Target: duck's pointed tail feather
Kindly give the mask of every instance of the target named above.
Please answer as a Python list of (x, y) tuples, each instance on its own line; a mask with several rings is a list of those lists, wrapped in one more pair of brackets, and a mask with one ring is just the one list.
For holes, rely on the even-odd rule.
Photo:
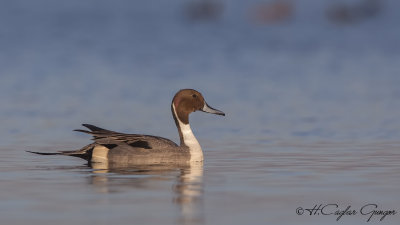
[(27, 151), (25, 152), (27, 152), (40, 155), (62, 155), (62, 153), (60, 152), (54, 152), (50, 153), (42, 152)]
[(92, 152), (93, 149), (95, 145), (96, 144), (92, 143), (78, 150), (68, 151), (61, 151), (48, 153), (44, 152), (39, 152), (29, 151), (25, 151), (27, 152), (40, 155), (65, 155), (69, 156), (78, 157), (87, 160), (91, 160)]

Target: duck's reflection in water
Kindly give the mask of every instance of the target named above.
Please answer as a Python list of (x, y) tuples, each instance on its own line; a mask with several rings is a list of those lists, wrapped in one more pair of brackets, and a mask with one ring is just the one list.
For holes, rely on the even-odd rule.
[(173, 189), (176, 195), (174, 202), (180, 207), (181, 217), (179, 222), (182, 224), (204, 224), (203, 193), (203, 163), (191, 164), (188, 168), (181, 170), (180, 176), (178, 176)]
[(204, 224), (203, 177), (203, 163), (193, 163), (181, 165), (163, 165), (137, 166), (111, 165), (107, 163), (94, 163), (90, 165), (93, 169), (93, 176), (90, 177), (90, 183), (93, 184), (97, 191), (103, 193), (109, 193), (121, 191), (121, 188), (132, 188), (145, 190), (157, 188), (160, 183), (172, 183), (172, 188), (167, 189), (172, 191), (172, 202), (178, 209), (179, 214), (176, 222), (180, 224)]

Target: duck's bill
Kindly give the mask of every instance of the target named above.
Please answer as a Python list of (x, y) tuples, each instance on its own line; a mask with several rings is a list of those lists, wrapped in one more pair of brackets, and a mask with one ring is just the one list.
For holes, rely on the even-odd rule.
[(214, 114), (225, 116), (225, 113), (219, 110), (215, 109), (211, 107), (206, 103), (205, 103), (202, 109), (201, 110), (201, 111)]

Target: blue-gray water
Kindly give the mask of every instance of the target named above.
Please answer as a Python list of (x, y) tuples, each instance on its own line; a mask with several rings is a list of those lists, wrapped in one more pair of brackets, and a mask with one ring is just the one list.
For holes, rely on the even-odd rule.
[[(342, 25), (332, 23), (324, 16), (330, 1), (295, 1), (295, 12), (291, 19), (277, 24), (258, 24), (251, 21), (248, 11), (261, 1), (224, 1), (224, 10), (220, 18), (214, 21), (188, 21), (184, 12), (186, 1), (53, 1), (39, 0), (35, 1), (1, 1), (0, 16), (0, 210), (1, 224), (284, 224), (365, 224), (368, 217), (358, 212), (365, 204), (377, 204), (380, 210), (397, 210), (397, 214), (379, 221), (379, 217), (372, 217), (373, 224), (399, 224), (400, 218), (400, 141), (400, 52), (399, 3), (393, 0), (383, 1), (381, 12), (377, 17)], [(175, 92), (182, 88), (193, 88), (201, 91), (210, 105), (226, 112), (226, 118), (198, 112), (190, 116), (191, 125), (205, 152), (204, 166), (187, 168), (133, 168), (121, 171), (100, 170), (86, 166), (83, 160), (67, 157), (29, 155), (25, 150), (46, 151), (77, 149), (88, 143), (90, 137), (72, 132), (83, 122), (118, 131), (159, 135), (178, 142), (178, 136), (170, 111), (170, 103)], [(349, 205), (359, 213), (336, 220), (337, 216), (296, 215), (297, 207), (310, 208), (320, 204), (337, 204), (342, 211)]]

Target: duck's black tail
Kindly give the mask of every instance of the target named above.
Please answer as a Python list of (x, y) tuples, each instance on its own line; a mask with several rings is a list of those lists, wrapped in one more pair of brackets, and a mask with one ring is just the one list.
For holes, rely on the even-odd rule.
[(77, 157), (90, 161), (91, 159), (93, 149), (95, 145), (92, 143), (78, 150), (72, 151), (61, 151), (49, 153), (44, 152), (40, 152), (28, 151), (27, 152), (40, 155), (65, 155), (70, 156)]
[(41, 152), (27, 151), (25, 152), (27, 152), (40, 155), (64, 155), (60, 152), (55, 152), (51, 153)]

